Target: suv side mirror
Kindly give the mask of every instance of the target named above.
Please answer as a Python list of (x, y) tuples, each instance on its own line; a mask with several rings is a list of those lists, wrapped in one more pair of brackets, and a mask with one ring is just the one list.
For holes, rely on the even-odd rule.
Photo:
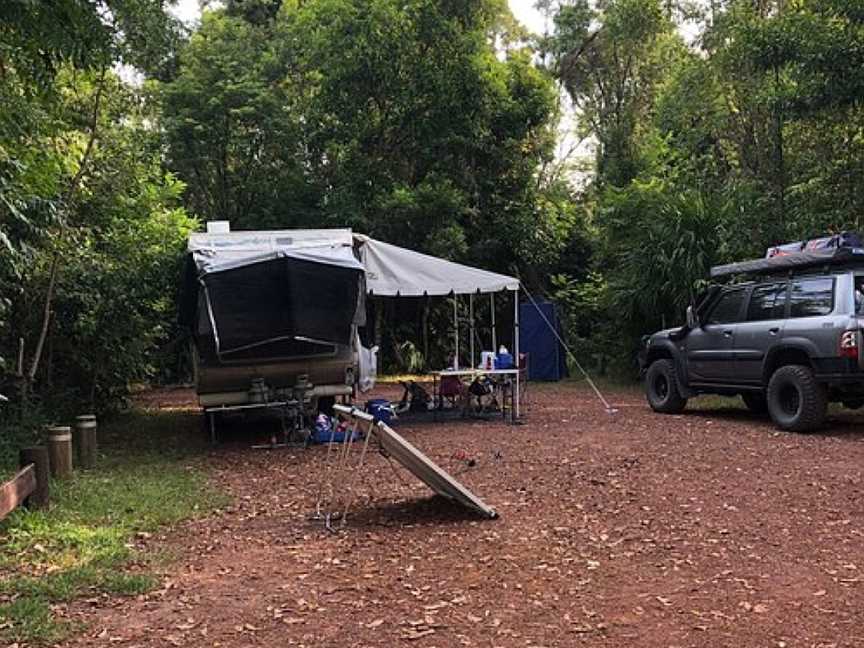
[(689, 329), (694, 329), (698, 328), (700, 324), (698, 316), (696, 314), (694, 307), (691, 305), (686, 308), (686, 324)]

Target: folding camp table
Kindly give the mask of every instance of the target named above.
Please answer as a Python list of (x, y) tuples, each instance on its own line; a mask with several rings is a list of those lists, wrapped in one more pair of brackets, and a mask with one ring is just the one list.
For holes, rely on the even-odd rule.
[[(441, 380), (448, 377), (454, 377), (460, 380), (467, 378), (474, 379), (481, 376), (487, 376), (492, 380), (496, 390), (503, 392), (505, 385), (503, 379), (509, 376), (518, 381), (520, 370), (514, 367), (513, 369), (450, 369), (432, 372), (433, 382), (433, 397), (436, 415), (443, 409), (443, 398), (440, 392)], [(516, 420), (516, 409), (511, 407), (510, 414), (511, 422)], [(503, 396), (499, 405), (505, 415)]]

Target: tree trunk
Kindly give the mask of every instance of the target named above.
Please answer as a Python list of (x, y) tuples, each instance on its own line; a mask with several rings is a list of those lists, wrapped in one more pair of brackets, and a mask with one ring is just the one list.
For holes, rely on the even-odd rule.
[(783, 117), (780, 95), (780, 87), (779, 68), (775, 63), (774, 68), (775, 99), (774, 104), (774, 152), (773, 156), (775, 203), (777, 230), (777, 240), (781, 241), (785, 239), (786, 233), (785, 223), (786, 219), (785, 208), (785, 195), (786, 185), (784, 152)]
[[(52, 313), (52, 307), (59, 267), (60, 253), (60, 247), (68, 226), (61, 225), (60, 230), (54, 245), (54, 251), (49, 276), (49, 282), (43, 305), (42, 323), (39, 336), (29, 370), (24, 378), (26, 383), (25, 392), (29, 395), (39, 368), (42, 354), (49, 330)], [(98, 120), (107, 71), (107, 67), (102, 69), (99, 84), (96, 90), (90, 121), (90, 131), (88, 141), (77, 170), (63, 196), (63, 204), (65, 208), (69, 207), (89, 163), (97, 136), (98, 128)]]

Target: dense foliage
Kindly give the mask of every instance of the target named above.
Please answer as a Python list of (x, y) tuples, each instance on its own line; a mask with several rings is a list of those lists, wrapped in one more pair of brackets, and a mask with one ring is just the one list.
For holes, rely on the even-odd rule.
[[(164, 168), (153, 106), (146, 104), (140, 93), (117, 75), (122, 63), (158, 77), (170, 66), (171, 49), (181, 34), (158, 0), (89, 1), (65, 0), (49, 3), (11, 0), (0, 7), (0, 310), (0, 392), (13, 401), (0, 409), (0, 427), (11, 419), (34, 423), (66, 407), (87, 408), (115, 403), (132, 382), (150, 377), (156, 350), (166, 342), (172, 320), (177, 257), (186, 235), (196, 225), (181, 206), (182, 185)], [(4, 434), (0, 442), (0, 452), (14, 448), (15, 440)]]
[(252, 12), (250, 2), (229, 3), (225, 10), (208, 12), (180, 56), (180, 72), (174, 80), (160, 85), (169, 163), (187, 184), (190, 204), (201, 217), (230, 219), (234, 227), (349, 226), (365, 233), (450, 258), (467, 259), (504, 270), (514, 262), (554, 260), (572, 224), (570, 205), (540, 200), (544, 188), (537, 178), (541, 162), (550, 157), (554, 141), (556, 93), (551, 79), (532, 63), (530, 48), (511, 44), (499, 53), (493, 44), (514, 39), (502, 1), (445, 2), (380, 0), (321, 0), (309, 3), (283, 3), (277, 10)]
[[(543, 41), (549, 62), (578, 112), (580, 128), (596, 142), (595, 173), (581, 204), (595, 234), (593, 268), (604, 280), (591, 307), (624, 334), (605, 347), (614, 363), (631, 368), (639, 334), (680, 322), (687, 304), (713, 264), (761, 255), (769, 244), (862, 227), (864, 200), (856, 181), (864, 167), (861, 58), (864, 51), (864, 6), (855, 0), (728, 0), (704, 6), (653, 0), (575, 0), (549, 6), (556, 28)], [(688, 47), (676, 27), (684, 17), (697, 20), (702, 30)], [(573, 284), (558, 290), (563, 300), (572, 302)]]
[[(65, 401), (78, 407), (116, 403), (135, 381), (182, 376), (183, 333), (175, 325), (175, 298), (183, 239), (203, 219), (229, 219), (235, 228), (346, 226), (404, 246), (518, 275), (538, 294), (553, 295), (564, 305), (569, 336), (586, 360), (602, 369), (631, 369), (639, 335), (677, 321), (714, 263), (761, 254), (767, 244), (860, 226), (864, 198), (858, 188), (864, 164), (864, 10), (857, 0), (717, 0), (709, 4), (660, 0), (542, 0), (551, 28), (544, 36), (526, 34), (501, 0), (228, 0), (207, 10), (191, 33), (172, 20), (162, 0), (8, 0), (0, 5), (0, 392), (14, 399), (2, 411), (28, 414)], [(447, 339), (448, 314), (417, 303), (409, 317), (389, 309), (394, 358), (414, 368), (428, 363), (434, 341)], [(568, 103), (590, 162), (555, 156), (563, 103)]]

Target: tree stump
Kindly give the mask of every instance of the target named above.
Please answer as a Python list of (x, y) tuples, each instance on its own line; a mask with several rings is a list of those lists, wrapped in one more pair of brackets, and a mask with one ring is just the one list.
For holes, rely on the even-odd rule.
[(76, 421), (74, 433), (74, 442), (77, 465), (85, 469), (91, 469), (95, 467), (97, 456), (98, 447), (97, 440), (97, 425), (96, 416), (92, 414), (84, 414), (76, 417)]
[(66, 426), (50, 426), (47, 431), (49, 457), (50, 459), (50, 470), (53, 477), (60, 479), (67, 479), (71, 477), (72, 473), (72, 436), (70, 427)]

